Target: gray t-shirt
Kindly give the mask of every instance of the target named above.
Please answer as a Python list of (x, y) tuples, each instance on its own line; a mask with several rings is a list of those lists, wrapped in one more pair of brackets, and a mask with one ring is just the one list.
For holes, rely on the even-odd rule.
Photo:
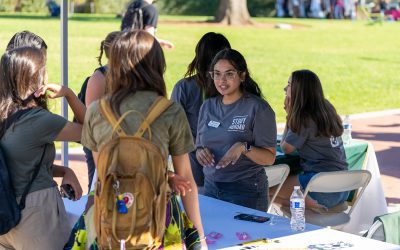
[(57, 185), (53, 182), (52, 167), (55, 156), (55, 150), (54, 141), (59, 133), (66, 124), (67, 120), (44, 109), (40, 108), (35, 108), (25, 114), (8, 129), (1, 140), (0, 144), (6, 159), (16, 196), (20, 196), (32, 177), (35, 168), (39, 163), (43, 152), (46, 146), (46, 152), (38, 175), (32, 185), (29, 192), (33, 192)]
[(194, 140), (195, 140), (197, 133), (197, 127), (200, 108), (203, 102), (202, 94), (201, 90), (197, 84), (194, 77), (190, 77), (188, 78), (184, 78), (177, 82), (174, 87), (171, 96), (171, 100), (181, 105), (185, 111), (186, 115), (188, 119), (191, 130)]
[(343, 143), (341, 137), (331, 137), (315, 136), (317, 131), (316, 124), (312, 121), (310, 121), (307, 127), (303, 127), (300, 132), (300, 135), (295, 133), (289, 129), (286, 136), (285, 141), (296, 148), (299, 153), (301, 160), (300, 164), (304, 171), (321, 172), (326, 172), (344, 170), (348, 169)]
[[(267, 102), (261, 98), (245, 92), (240, 99), (233, 103), (228, 105), (222, 104), (222, 97), (220, 96), (206, 100), (200, 110), (198, 129), (196, 144), (197, 147), (206, 147), (214, 154), (216, 163), (221, 159), (234, 143), (239, 142), (246, 142), (254, 146), (263, 148), (272, 147), (276, 147), (276, 128), (275, 113)], [(206, 179), (215, 182), (234, 182), (243, 179), (250, 178), (263, 168), (252, 161), (244, 155), (241, 156), (235, 165), (229, 165), (223, 169), (217, 169), (214, 167), (205, 167), (203, 168)]]

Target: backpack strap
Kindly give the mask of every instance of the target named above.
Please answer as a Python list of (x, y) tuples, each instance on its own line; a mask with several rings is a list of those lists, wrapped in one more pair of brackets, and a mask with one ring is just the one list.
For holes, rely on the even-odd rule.
[(25, 207), (26, 196), (27, 196), (30, 189), (39, 172), (45, 155), (46, 150), (46, 146), (45, 144), (44, 148), (39, 164), (35, 166), (34, 172), (30, 181), (26, 187), (25, 188), (20, 200), (19, 206), (20, 210), (23, 210)]
[(102, 114), (111, 125), (113, 129), (118, 135), (119, 136), (126, 136), (126, 134), (120, 126), (111, 108), (106, 99), (107, 98), (102, 98), (100, 101), (100, 109)]
[(159, 96), (153, 103), (150, 107), (148, 112), (147, 113), (146, 117), (135, 134), (134, 133), (134, 137), (142, 137), (146, 130), (150, 130), (150, 126), (154, 120), (156, 120), (166, 109), (172, 105), (172, 102), (166, 98), (165, 97)]
[[(27, 196), (33, 182), (36, 178), (38, 174), (43, 161), (44, 156), (46, 151), (46, 144), (39, 163), (39, 164), (35, 166), (35, 168), (32, 177), (29, 182), (25, 188), (20, 200), (19, 207), (21, 211), (25, 208), (25, 204), (26, 196)], [(18, 110), (7, 118), (4, 122), (5, 122), (4, 127), (4, 132), (23, 115), (30, 111), (33, 108), (30, 108), (26, 109)]]
[(23, 115), (30, 111), (32, 109), (30, 108), (26, 109), (19, 110), (9, 116), (4, 122), (4, 132)]
[(143, 121), (136, 133), (135, 132), (134, 137), (142, 137), (146, 130), (149, 130), (149, 138), (151, 141), (151, 132), (150, 127), (151, 123), (173, 103), (166, 98), (159, 96), (153, 103), (150, 107), (145, 118), (140, 112), (134, 110), (130, 110), (126, 112), (117, 120), (115, 115), (110, 106), (105, 98), (100, 99), (100, 109), (103, 115), (111, 125), (114, 133), (115, 132), (120, 136), (128, 136), (125, 132), (120, 126), (121, 123), (125, 118), (130, 113), (134, 112), (142, 116)]

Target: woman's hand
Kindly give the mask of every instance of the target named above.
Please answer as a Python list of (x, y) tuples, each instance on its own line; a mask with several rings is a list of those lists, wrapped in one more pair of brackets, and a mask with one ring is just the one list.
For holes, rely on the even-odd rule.
[(199, 163), (204, 167), (212, 167), (215, 165), (214, 156), (207, 148), (198, 148), (196, 151), (196, 157)]
[(68, 184), (72, 187), (75, 193), (75, 195), (74, 200), (78, 200), (81, 198), (82, 194), (82, 188), (74, 172), (69, 168), (66, 168), (65, 166), (65, 172), (62, 180), (62, 184), (60, 185)]
[(44, 85), (35, 92), (35, 97), (38, 97), (46, 94), (46, 90), (52, 92), (48, 94), (49, 97), (53, 99), (55, 98), (62, 97), (67, 97), (72, 91), (68, 88), (61, 85), (55, 84), (48, 84)]
[(225, 168), (226, 166), (230, 164), (234, 165), (240, 157), (243, 152), (245, 151), (244, 144), (241, 142), (236, 142), (236, 143), (232, 145), (230, 149), (229, 149), (218, 163), (216, 166), (217, 169), (221, 168)]
[(185, 178), (181, 176), (169, 171), (168, 174), (168, 181), (170, 188), (178, 195), (186, 196), (186, 191), (191, 192), (191, 188), (190, 181), (189, 181)]

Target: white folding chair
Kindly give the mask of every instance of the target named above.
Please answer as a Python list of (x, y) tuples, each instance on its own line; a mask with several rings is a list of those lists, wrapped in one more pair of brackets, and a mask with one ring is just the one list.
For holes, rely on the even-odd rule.
[(290, 170), (289, 166), (285, 164), (280, 164), (278, 165), (268, 166), (264, 167), (265, 172), (268, 178), (268, 180), (269, 188), (273, 187), (278, 185), (278, 186), (271, 199), (269, 202), (269, 204), (267, 212), (270, 212), (271, 207), (273, 202), (280, 190), (284, 182), (289, 174)]
[(307, 186), (304, 194), (305, 198), (309, 192), (317, 192), (328, 193), (349, 191), (356, 190), (354, 194), (350, 209), (343, 211), (328, 211), (324, 213), (315, 212), (306, 208), (305, 218), (307, 223), (309, 223), (321, 226), (330, 227), (337, 229), (341, 229), (346, 224), (350, 221), (351, 214), (361, 197), (371, 178), (371, 173), (366, 170), (354, 170), (350, 171), (346, 170), (344, 171), (322, 172), (312, 177)]

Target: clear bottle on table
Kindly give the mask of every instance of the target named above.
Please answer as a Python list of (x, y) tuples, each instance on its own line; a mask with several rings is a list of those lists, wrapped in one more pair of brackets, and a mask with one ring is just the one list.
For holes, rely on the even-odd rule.
[(351, 143), (352, 137), (351, 133), (352, 129), (352, 126), (350, 122), (349, 115), (346, 115), (343, 121), (343, 129), (342, 140), (344, 145), (349, 145)]
[(300, 186), (295, 186), (292, 194), (290, 198), (290, 203), (291, 219), (290, 221), (291, 229), (295, 231), (303, 231), (305, 228), (305, 203), (304, 196), (300, 188)]

